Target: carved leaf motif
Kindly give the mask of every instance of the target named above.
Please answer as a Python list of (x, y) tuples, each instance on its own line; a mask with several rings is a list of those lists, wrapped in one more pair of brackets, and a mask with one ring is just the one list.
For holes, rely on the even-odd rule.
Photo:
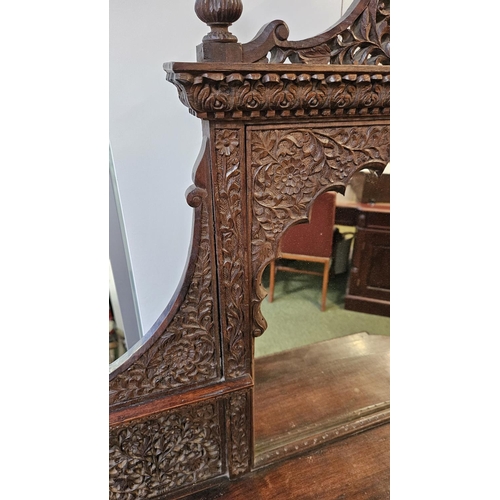
[(110, 382), (110, 405), (147, 396), (160, 392), (166, 393), (182, 386), (191, 386), (218, 378), (220, 370), (216, 346), (216, 332), (214, 321), (214, 307), (212, 291), (212, 275), (208, 229), (208, 214), (205, 203), (202, 203), (201, 230), (199, 251), (191, 283), (183, 303), (163, 334), (137, 360), (129, 369), (118, 375)]
[(368, 6), (352, 24), (332, 41), (331, 63), (342, 64), (368, 64), (372, 65), (383, 64), (390, 64), (390, 46), (389, 39), (390, 15), (389, 2), (378, 4), (378, 0), (372, 0)]
[[(349, 178), (356, 170), (373, 165), (379, 168), (385, 166), (389, 160), (389, 126), (340, 127), (321, 129), (273, 130), (259, 130), (252, 132), (251, 166), (253, 187), (252, 214), (252, 248), (253, 282), (255, 286), (259, 272), (275, 256), (280, 235), (295, 221), (306, 218), (307, 211), (310, 203), (319, 192), (335, 185), (346, 185)], [(254, 335), (260, 334), (265, 330), (266, 324), (259, 310), (261, 300), (265, 297), (265, 290), (257, 287), (254, 291), (253, 303)]]
[(326, 43), (321, 45), (310, 48), (297, 51), (297, 57), (291, 57), (291, 62), (302, 62), (308, 64), (328, 64), (330, 61), (330, 48)]
[(110, 500), (140, 500), (153, 497), (199, 481), (219, 475), (222, 471), (221, 450), (221, 436), (218, 413), (216, 404), (211, 403), (202, 405), (187, 407), (119, 426), (110, 430)]
[(230, 469), (232, 475), (238, 475), (249, 470), (250, 464), (250, 442), (249, 423), (247, 417), (247, 400), (248, 396), (245, 392), (232, 397), (229, 400), (230, 434), (231, 443), (230, 452)]
[[(381, 83), (380, 78), (371, 79), (370, 76), (361, 72), (360, 76), (370, 79), (365, 81), (345, 81), (343, 74), (329, 74), (320, 79), (314, 74), (301, 80), (295, 73), (277, 74), (252, 74), (250, 80), (248, 74), (236, 73), (242, 78), (236, 78), (234, 73), (228, 76), (235, 78), (229, 86), (225, 81), (216, 80), (209, 83), (193, 77), (188, 81), (173, 81), (186, 97), (186, 103), (194, 113), (208, 114), (209, 119), (214, 117), (216, 112), (235, 113), (239, 116), (243, 113), (259, 113), (263, 117), (279, 115), (280, 113), (301, 110), (318, 117), (321, 112), (330, 112), (340, 109), (354, 109), (358, 112), (369, 112), (373, 109), (376, 113), (389, 106), (389, 86), (388, 79)], [(355, 39), (351, 32), (346, 32), (341, 44), (334, 47), (339, 58), (358, 64), (362, 61), (368, 64), (379, 64), (387, 55), (379, 49), (379, 45), (365, 44)], [(363, 96), (369, 91), (373, 98), (365, 101)], [(388, 40), (383, 39), (380, 46), (388, 48)]]
[(239, 130), (219, 129), (216, 133), (215, 147), (218, 152), (216, 161), (217, 173), (217, 200), (216, 207), (218, 214), (221, 238), (220, 243), (222, 256), (221, 269), (221, 292), (224, 297), (222, 310), (224, 314), (224, 339), (228, 364), (226, 375), (230, 378), (238, 377), (246, 372), (247, 347), (244, 336), (245, 313), (244, 305), (245, 271), (242, 259), (237, 257), (243, 250), (243, 227), (241, 182), (239, 138)]

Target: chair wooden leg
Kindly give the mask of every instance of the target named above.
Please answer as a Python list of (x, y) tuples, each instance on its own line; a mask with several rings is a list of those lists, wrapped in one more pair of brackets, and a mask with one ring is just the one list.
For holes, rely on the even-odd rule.
[(270, 265), (270, 282), (269, 293), (268, 297), (270, 303), (273, 302), (274, 293), (275, 281), (275, 275), (276, 271), (275, 267), (275, 260), (273, 260)]
[(326, 309), (326, 301), (328, 285), (329, 271), (329, 261), (326, 261), (324, 265), (323, 277), (322, 294), (321, 311), (325, 311)]

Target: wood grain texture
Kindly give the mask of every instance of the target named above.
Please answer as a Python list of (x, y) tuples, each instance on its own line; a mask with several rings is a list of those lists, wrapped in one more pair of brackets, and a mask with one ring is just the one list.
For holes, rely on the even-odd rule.
[[(389, 386), (390, 369), (389, 362), (389, 337), (361, 333), (314, 344), (256, 359), (255, 364), (255, 383), (254, 406), (256, 463), (260, 464), (259, 455), (264, 455), (263, 462), (275, 455), (275, 459), (309, 448), (350, 432), (355, 432), (357, 423), (362, 427), (368, 424), (375, 424), (387, 420), (390, 395)], [(365, 419), (378, 415), (373, 422)]]
[(262, 500), (390, 500), (390, 425), (384, 425), (360, 434), (324, 447), (315, 452), (262, 469), (253, 472), (244, 478), (231, 482), (226, 481), (219, 486), (189, 497), (192, 500), (247, 500), (251, 499)]
[[(197, 48), (198, 63), (165, 63), (166, 78), (176, 86), (181, 101), (202, 121), (203, 144), (187, 201), (194, 209), (194, 229), (190, 256), (178, 291), (150, 331), (110, 369), (110, 497), (116, 500), (174, 499), (201, 494), (201, 498), (293, 498), (337, 500), (386, 499), (388, 494), (388, 365), (389, 347), (387, 338), (377, 340), (366, 336), (338, 342), (334, 348), (323, 344), (301, 352), (290, 352), (254, 367), (253, 338), (266, 330), (259, 306), (264, 294), (260, 282), (262, 270), (274, 258), (284, 229), (307, 218), (316, 196), (333, 189), (342, 192), (352, 175), (363, 167), (381, 173), (389, 161), (390, 70), (389, 57), (389, 0), (358, 0), (334, 29), (302, 42), (288, 42), (286, 25), (281, 21), (270, 24), (245, 49), (227, 29), (241, 14), (241, 0), (196, 0), (196, 12), (212, 29)], [(384, 284), (382, 277), (373, 271), (370, 283)], [(271, 52), (273, 65), (258, 51)], [(324, 446), (312, 454), (311, 447)]]

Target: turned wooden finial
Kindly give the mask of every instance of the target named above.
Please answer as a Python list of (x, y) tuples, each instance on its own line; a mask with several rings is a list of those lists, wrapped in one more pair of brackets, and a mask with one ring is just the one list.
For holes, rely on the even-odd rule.
[(243, 10), (242, 0), (196, 0), (195, 5), (195, 11), (199, 19), (211, 27), (211, 32), (206, 35), (203, 39), (205, 41), (225, 41), (236, 42), (238, 38), (228, 31), (229, 26), (240, 18)]
[(243, 10), (242, 0), (195, 0), (195, 11), (198, 18), (210, 26), (211, 30), (203, 39), (203, 43), (197, 47), (197, 56), (198, 61), (237, 61), (241, 60), (241, 45), (237, 43), (237, 37), (229, 32), (228, 28), (231, 24), (239, 19)]

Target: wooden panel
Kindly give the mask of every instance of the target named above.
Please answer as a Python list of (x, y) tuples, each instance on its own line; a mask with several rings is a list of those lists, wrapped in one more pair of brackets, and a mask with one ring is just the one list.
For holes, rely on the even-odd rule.
[[(353, 174), (364, 167), (381, 173), (389, 161), (389, 4), (380, 0), (359, 0), (337, 24), (319, 36), (296, 42), (288, 41), (288, 29), (281, 20), (271, 23), (248, 44), (240, 45), (227, 28), (242, 14), (241, 0), (195, 0), (196, 14), (212, 28), (198, 47), (199, 63), (165, 63), (167, 79), (177, 87), (181, 101), (203, 121), (203, 146), (186, 200), (195, 210), (192, 251), (181, 287), (149, 333), (112, 370), (110, 377), (110, 497), (119, 500), (182, 498), (195, 493), (203, 498), (241, 498), (382, 499), (388, 496), (388, 428), (365, 431), (388, 420), (389, 378), (389, 339), (360, 334), (269, 358), (255, 367), (257, 390), (252, 386), (253, 363), (252, 338), (265, 332), (266, 324), (259, 307), (266, 293), (259, 282), (265, 266), (276, 257), (280, 238), (287, 228), (306, 219), (312, 203), (319, 194), (332, 189), (343, 190)], [(310, 456), (285, 461), (264, 471), (250, 471), (270, 461), (272, 451), (281, 459), (306, 451)], [(377, 216), (358, 214), (358, 226), (372, 229), (384, 224)], [(215, 482), (245, 474), (247, 479), (214, 487)], [(254, 429), (259, 453), (252, 463)], [(374, 270), (370, 276), (373, 284), (384, 282)], [(313, 454), (308, 446), (327, 445)], [(349, 441), (333, 441), (349, 435)]]
[(390, 234), (386, 232), (360, 230), (357, 234), (353, 260), (353, 265), (358, 271), (356, 275), (352, 274), (352, 278), (349, 284), (349, 295), (356, 295), (368, 298), (389, 301), (390, 297), (390, 251), (389, 247), (390, 243)]
[(345, 299), (345, 309), (386, 316), (390, 316), (390, 215), (388, 206), (379, 210), (374, 209), (363, 209), (358, 218), (358, 229), (355, 242), (348, 288)]
[(227, 481), (219, 486), (190, 497), (191, 500), (246, 500), (250, 499), (273, 500), (388, 500), (390, 496), (390, 425), (383, 425), (348, 439), (329, 445), (317, 451), (252, 473), (243, 480), (232, 482)]

